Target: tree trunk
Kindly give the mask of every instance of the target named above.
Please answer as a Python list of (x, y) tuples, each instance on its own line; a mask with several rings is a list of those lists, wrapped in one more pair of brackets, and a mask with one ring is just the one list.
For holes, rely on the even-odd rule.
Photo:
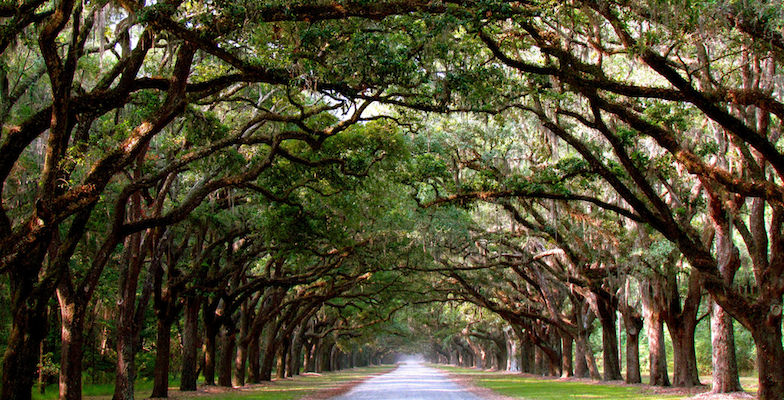
[(154, 377), (153, 390), (151, 396), (153, 398), (164, 398), (168, 397), (170, 351), (171, 331), (172, 320), (168, 316), (158, 319), (157, 326), (156, 351), (156, 358), (154, 370)]
[(288, 338), (283, 338), (277, 352), (276, 375), (276, 379), (282, 379), (286, 377), (286, 366), (291, 340)]
[(639, 335), (643, 325), (643, 319), (638, 317), (625, 315), (624, 317), (626, 336), (626, 375), (625, 382), (631, 384), (641, 383), (641, 378), (639, 352)]
[(236, 353), (234, 363), (234, 374), (232, 380), (232, 384), (235, 386), (245, 386), (245, 377), (247, 358), (247, 345), (244, 344), (242, 340), (239, 340), (237, 346)]
[(37, 281), (44, 252), (39, 255), (33, 257), (27, 265), (13, 266), (10, 274), (11, 298), (10, 306), (12, 319), (11, 329), (9, 333), (3, 358), (2, 375), (2, 388), (0, 388), (0, 399), (7, 400), (30, 400), (37, 367), (40, 345), (46, 335), (48, 328), (46, 308), (50, 297), (40, 298), (33, 297), (33, 288)]
[(726, 393), (742, 391), (739, 379), (738, 369), (735, 351), (735, 347), (733, 321), (732, 317), (728, 314), (717, 304), (714, 301), (712, 305), (711, 324), (712, 366), (712, 392), (717, 393)]
[(3, 361), (2, 392), (0, 396), (3, 400), (30, 400), (38, 361), (39, 346), (45, 335), (39, 332), (46, 332), (46, 325), (45, 318), (31, 313), (20, 318), (17, 314), (14, 319)]
[(252, 336), (248, 344), (248, 383), (260, 383), (260, 336)]
[[(520, 370), (518, 343), (518, 338), (514, 334), (513, 329), (507, 326), (504, 330), (505, 343), (507, 347), (507, 355), (506, 370), (512, 372), (519, 372)], [(450, 360), (448, 361), (451, 365), (451, 351), (450, 354)]]
[(61, 357), (59, 381), (60, 400), (82, 400), (82, 363), (84, 347), (84, 324), (85, 310), (78, 305), (64, 293), (58, 290), (58, 300), (60, 305), (61, 325)]
[(692, 387), (700, 384), (696, 361), (695, 342), (694, 337), (696, 326), (696, 320), (685, 315), (680, 321), (680, 326), (676, 329), (670, 329), (673, 346), (674, 360), (674, 365), (673, 386), (682, 387)]
[(302, 360), (303, 336), (304, 327), (300, 326), (295, 331), (289, 352), (286, 375), (291, 377), (299, 374)]
[(759, 400), (777, 400), (784, 399), (784, 348), (782, 348), (782, 307), (780, 303), (771, 305), (765, 319), (751, 332), (754, 339), (757, 353), (757, 365), (759, 376), (759, 388), (757, 393)]
[(341, 368), (339, 360), (340, 352), (338, 348), (334, 343), (331, 347), (329, 361), (330, 359), (330, 363), (329, 370), (332, 371), (337, 371)]
[(578, 337), (575, 341), (574, 352), (574, 358), (575, 362), (574, 367), (574, 372), (576, 377), (583, 378), (588, 377), (588, 368), (586, 360), (586, 346), (583, 338)]
[(200, 305), (200, 299), (197, 297), (188, 297), (186, 301), (184, 314), (183, 350), (182, 361), (181, 382), (180, 391), (197, 391), (198, 367), (198, 313)]
[(617, 319), (615, 309), (609, 304), (609, 300), (603, 299), (597, 293), (597, 304), (599, 312), (599, 318), (602, 328), (602, 344), (603, 362), (604, 366), (603, 371), (603, 379), (607, 381), (623, 379), (620, 372), (618, 349), (619, 349), (616, 328), (617, 328), (616, 321)]
[(644, 322), (649, 344), (649, 367), (650, 375), (649, 384), (655, 386), (670, 386), (669, 376), (667, 372), (666, 355), (663, 322), (661, 312), (663, 300), (663, 296), (660, 280), (653, 278), (647, 285), (643, 285), (643, 290), (642, 299)]
[(216, 340), (219, 328), (218, 324), (215, 320), (213, 311), (208, 309), (212, 308), (205, 305), (203, 312), (205, 329), (203, 341), (203, 350), (204, 364), (203, 373), (205, 381), (205, 385), (211, 386), (215, 385), (216, 351)]
[[(712, 393), (728, 393), (742, 391), (740, 383), (735, 348), (733, 318), (716, 303), (712, 301), (711, 316), (712, 371)], [(737, 271), (740, 267), (739, 251), (732, 241), (727, 221), (719, 220), (717, 224), (716, 244), (718, 268), (726, 283), (731, 284)]]
[(653, 312), (646, 319), (649, 344), (650, 374), (650, 379), (649, 384), (656, 386), (670, 386), (669, 378), (667, 370), (666, 355), (663, 321), (661, 319), (659, 313)]
[(569, 377), (574, 376), (572, 356), (573, 338), (567, 335), (562, 335), (561, 369), (561, 377)]
[(235, 354), (236, 329), (232, 326), (223, 329), (223, 333), (221, 337), (221, 348), (218, 378), (218, 385), (224, 387), (232, 387), (232, 382), (231, 377), (232, 373), (233, 361)]
[(319, 373), (323, 372), (324, 368), (324, 350), (323, 339), (319, 338), (314, 345), (315, 347), (314, 354), (315, 352), (314, 363), (314, 372)]
[(529, 337), (522, 332), (522, 329), (516, 332), (519, 339), (521, 343), (521, 371), (527, 373), (535, 373), (535, 347)]
[(133, 400), (134, 396), (135, 368), (135, 358), (136, 352), (134, 348), (134, 340), (131, 326), (122, 326), (127, 324), (119, 323), (117, 329), (116, 342), (117, 362), (114, 393), (113, 400)]
[(263, 354), (259, 378), (260, 378), (260, 381), (271, 381), (272, 375), (272, 369), (275, 357), (276, 334), (273, 332), (278, 329), (274, 329), (272, 334), (270, 334), (265, 344), (265, 350)]

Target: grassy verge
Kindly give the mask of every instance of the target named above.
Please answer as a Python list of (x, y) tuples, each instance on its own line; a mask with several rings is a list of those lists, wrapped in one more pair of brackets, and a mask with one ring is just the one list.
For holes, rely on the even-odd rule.
[[(274, 381), (257, 385), (251, 385), (239, 388), (221, 388), (200, 386), (198, 392), (181, 392), (172, 386), (169, 392), (170, 398), (175, 399), (224, 400), (240, 399), (245, 400), (292, 400), (312, 395), (318, 392), (334, 390), (353, 381), (361, 380), (369, 376), (390, 371), (395, 367), (391, 365), (358, 368), (321, 374), (307, 374), (288, 379)], [(83, 389), (84, 396), (99, 399), (110, 398), (113, 392), (113, 384), (102, 384), (98, 385), (86, 384)], [(149, 397), (152, 387), (152, 382), (137, 382), (135, 398), (142, 399)], [(33, 395), (33, 400), (48, 400), (57, 398), (57, 386), (51, 385), (44, 396), (39, 395), (36, 389)]]
[(435, 367), (449, 373), (465, 376), (470, 378), (476, 386), (490, 389), (500, 395), (523, 399), (542, 400), (584, 399), (599, 400), (630, 399), (660, 400), (671, 399), (679, 399), (683, 397), (679, 395), (666, 395), (652, 393), (644, 388), (632, 386), (609, 385), (580, 382), (562, 381), (555, 379), (546, 379), (516, 374), (510, 374), (453, 367), (449, 366), (435, 365)]

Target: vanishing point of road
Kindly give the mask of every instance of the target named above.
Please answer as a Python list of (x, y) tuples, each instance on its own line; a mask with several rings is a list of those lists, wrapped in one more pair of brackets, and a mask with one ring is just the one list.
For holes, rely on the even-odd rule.
[(426, 366), (419, 362), (411, 362), (401, 363), (397, 369), (389, 373), (368, 379), (344, 395), (333, 398), (332, 400), (482, 400), (458, 384), (452, 381), (442, 372)]

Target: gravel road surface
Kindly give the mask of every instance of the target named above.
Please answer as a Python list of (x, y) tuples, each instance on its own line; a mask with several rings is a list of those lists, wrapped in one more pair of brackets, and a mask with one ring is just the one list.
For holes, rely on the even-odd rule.
[(345, 394), (334, 398), (331, 400), (481, 400), (480, 398), (469, 392), (456, 383), (448, 379), (445, 374), (433, 368), (427, 367), (420, 362), (411, 361), (400, 364), (397, 369), (389, 373), (369, 379)]

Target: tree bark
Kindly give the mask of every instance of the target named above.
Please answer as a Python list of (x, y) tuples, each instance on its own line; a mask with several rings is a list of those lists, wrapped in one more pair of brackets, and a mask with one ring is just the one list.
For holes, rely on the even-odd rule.
[(674, 365), (673, 386), (682, 387), (691, 387), (700, 384), (696, 360), (695, 341), (695, 333), (697, 322), (697, 316), (702, 296), (702, 281), (697, 274), (690, 274), (688, 281), (688, 291), (682, 307), (677, 282), (674, 276), (667, 277), (667, 286), (669, 293), (670, 301), (666, 311), (666, 319), (673, 345)]
[(215, 317), (215, 304), (204, 303), (203, 308), (203, 319), (204, 327), (203, 350), (204, 364), (203, 373), (205, 381), (205, 385), (211, 386), (215, 386), (216, 352), (216, 340), (219, 329), (219, 325)]
[(271, 333), (268, 337), (265, 344), (265, 349), (263, 354), (260, 372), (259, 377), (261, 381), (271, 381), (272, 377), (272, 368), (274, 363), (276, 342), (276, 337), (275, 332), (280, 325), (275, 326), (276, 329), (271, 330)]
[(276, 379), (282, 379), (286, 377), (286, 368), (289, 350), (291, 343), (290, 338), (283, 337), (281, 341), (280, 345), (277, 352), (276, 373)]
[(573, 365), (572, 350), (573, 344), (573, 340), (570, 336), (566, 335), (562, 335), (561, 338), (562, 338), (561, 367), (561, 377), (569, 377), (574, 376)]
[(728, 393), (742, 391), (740, 383), (737, 363), (735, 351), (735, 347), (733, 323), (732, 317), (728, 314), (717, 304), (713, 301), (711, 317), (712, 370), (712, 392), (717, 393)]
[(2, 375), (2, 388), (0, 388), (0, 399), (7, 400), (27, 400), (31, 398), (38, 361), (39, 347), (46, 335), (48, 328), (46, 308), (49, 300), (48, 296), (36, 296), (35, 292), (38, 275), (45, 252), (43, 249), (34, 253), (24, 265), (13, 266), (9, 275), (11, 300), (10, 305), (12, 322), (3, 358)]
[[(715, 393), (728, 393), (742, 391), (740, 383), (735, 348), (733, 318), (718, 304), (712, 301), (711, 312), (712, 375), (712, 386), (711, 391)], [(715, 220), (716, 224), (716, 248), (718, 267), (724, 281), (731, 284), (737, 271), (740, 267), (739, 251), (732, 241), (728, 222), (720, 218)]]
[[(507, 355), (506, 370), (512, 372), (520, 372), (520, 358), (518, 342), (519, 342), (518, 338), (514, 334), (512, 327), (505, 327), (504, 332), (505, 341), (507, 348)], [(452, 359), (451, 355), (452, 353), (450, 350), (450, 355), (448, 363), (452, 364)]]
[(58, 290), (58, 300), (60, 305), (61, 325), (61, 360), (59, 382), (60, 400), (80, 400), (82, 396), (82, 366), (84, 339), (83, 333), (85, 312), (66, 294)]
[(681, 320), (682, 326), (676, 330), (670, 329), (673, 346), (674, 362), (673, 386), (682, 387), (691, 387), (700, 384), (696, 361), (696, 355), (694, 343), (694, 335), (696, 327), (696, 320), (690, 320), (685, 318)]
[(620, 372), (618, 349), (618, 342), (616, 330), (617, 328), (616, 321), (617, 319), (614, 307), (611, 306), (609, 299), (603, 299), (601, 294), (596, 294), (599, 313), (599, 317), (602, 327), (602, 349), (604, 366), (603, 371), (603, 379), (607, 381), (623, 379)]
[(198, 313), (200, 305), (200, 299), (194, 296), (186, 297), (184, 316), (183, 348), (182, 363), (181, 380), (180, 391), (193, 391), (197, 390), (198, 368)]
[(626, 334), (626, 375), (625, 382), (631, 384), (641, 383), (641, 378), (639, 352), (639, 335), (643, 326), (643, 322), (642, 318), (634, 316), (628, 316), (624, 315), (625, 328)]
[(644, 284), (642, 298), (644, 321), (649, 343), (649, 367), (650, 375), (649, 384), (655, 386), (670, 386), (669, 376), (667, 372), (666, 355), (666, 351), (664, 337), (664, 326), (661, 312), (663, 294), (661, 288), (660, 281), (654, 278), (649, 281), (648, 284)]
[(259, 342), (260, 336), (252, 336), (248, 344), (248, 383), (260, 383), (260, 344)]
[(251, 317), (248, 304), (244, 303), (240, 308), (239, 335), (239, 340), (236, 340), (236, 351), (234, 359), (234, 373), (232, 379), (232, 384), (235, 386), (244, 386), (245, 382), (246, 367), (247, 361), (247, 348), (249, 344), (249, 341), (244, 340), (248, 333)]
[(233, 366), (233, 359), (236, 354), (235, 351), (236, 329), (232, 326), (228, 326), (223, 329), (223, 333), (221, 336), (221, 347), (218, 380), (218, 385), (224, 387), (232, 387), (232, 382), (231, 378)]
[(757, 351), (757, 365), (759, 377), (758, 399), (763, 400), (784, 399), (784, 351), (782, 347), (782, 307), (781, 303), (772, 305), (767, 317), (752, 333)]
[(650, 379), (649, 384), (655, 386), (670, 386), (669, 376), (667, 370), (665, 341), (664, 336), (664, 326), (659, 313), (652, 313), (646, 319), (649, 344), (649, 355), (650, 359), (649, 363), (650, 375)]
[(172, 320), (168, 316), (163, 318), (159, 318), (157, 322), (156, 357), (154, 371), (154, 380), (151, 398), (167, 398), (168, 394), (170, 353), (171, 331)]

